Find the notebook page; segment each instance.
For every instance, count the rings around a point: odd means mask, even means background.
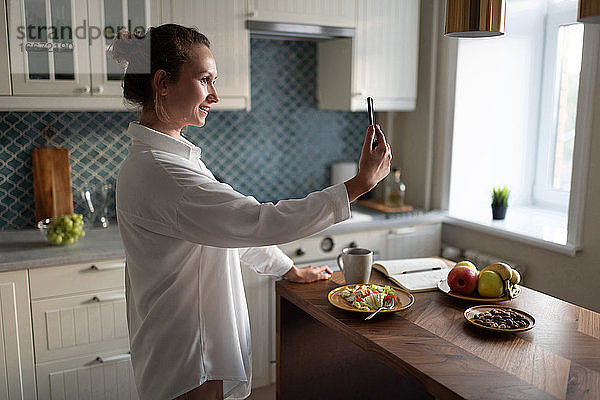
[[[448,273],[450,269],[448,267],[440,270],[432,270],[424,272],[420,272],[404,274],[399,274],[390,276],[390,279],[405,289],[412,292],[419,291],[435,290],[439,281],[447,278]]]
[[[425,269],[440,268],[444,269],[448,267],[445,262],[437,258],[412,258],[410,259],[380,260],[379,260],[374,264],[379,264],[385,267],[385,269],[389,275],[396,275],[408,271],[412,271]]]

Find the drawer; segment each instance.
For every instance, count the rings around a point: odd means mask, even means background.
[[[32,309],[35,357],[36,363],[51,361],[98,352],[108,351],[129,346],[125,294],[123,289],[108,291],[100,291],[87,294],[31,301]]]
[[[95,355],[90,355],[59,361],[40,364],[36,365],[36,371],[38,398],[55,400],[60,399],[122,399],[135,400],[139,398],[136,391],[128,347],[124,349]]]
[[[72,265],[33,269],[29,270],[31,298],[33,299],[46,297],[68,295],[76,293],[115,288],[120,287],[124,287],[124,276],[125,263],[124,259],[93,262]]]

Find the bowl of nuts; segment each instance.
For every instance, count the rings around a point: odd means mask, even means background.
[[[500,332],[520,332],[532,329],[535,325],[535,320],[533,316],[523,311],[511,307],[494,305],[478,305],[465,310],[464,315],[465,319],[471,324],[477,327],[488,330]]]

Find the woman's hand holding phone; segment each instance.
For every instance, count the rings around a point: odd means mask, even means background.
[[[358,198],[358,197],[372,189],[379,182],[389,174],[390,170],[392,156],[390,146],[387,142],[383,133],[379,125],[375,124],[368,127],[363,145],[358,168],[358,172],[356,176],[345,182],[350,203]]]

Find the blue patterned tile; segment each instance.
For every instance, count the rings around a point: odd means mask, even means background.
[[[202,148],[202,159],[212,171],[243,193],[254,196],[260,201],[276,201],[286,198],[297,198],[326,186],[329,181],[329,167],[332,162],[358,159],[367,122],[363,113],[353,113],[317,110],[316,97],[316,43],[307,41],[287,41],[251,39],[251,83],[252,111],[212,111],[204,128],[189,127],[185,133],[186,137]],[[48,145],[41,134],[46,124],[52,124],[57,133],[50,135],[50,145],[64,147],[70,149],[71,174],[75,212],[83,213],[84,205],[79,193],[83,187],[107,182],[114,183],[121,163],[126,157],[130,140],[125,133],[129,122],[138,118],[134,112],[0,112],[0,229],[31,228],[34,224],[34,212],[31,164],[31,149]],[[114,194],[112,192],[109,217],[114,218]]]

